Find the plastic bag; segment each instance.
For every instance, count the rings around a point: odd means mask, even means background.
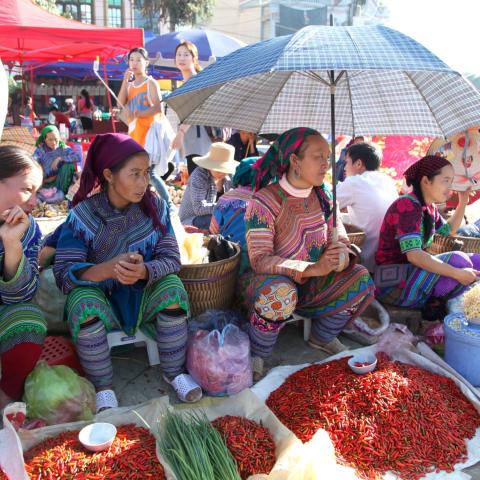
[[[378,352],[383,352],[393,358],[397,352],[400,352],[406,349],[412,349],[415,337],[405,324],[391,323],[386,330],[380,337],[376,347]]]
[[[424,335],[426,343],[437,353],[441,355],[444,353],[445,335],[443,323],[439,322],[434,322],[426,328]]]
[[[83,420],[92,420],[95,411],[96,401],[95,389],[92,384],[86,379],[78,375],[70,368],[62,365],[50,366],[44,361],[38,363],[34,370],[28,376],[25,383],[25,389],[24,400],[27,405],[28,416],[42,419],[50,425]]]
[[[187,370],[208,395],[218,396],[235,394],[251,386],[253,382],[250,355],[250,345],[248,335],[240,330],[238,326],[231,324],[227,324],[221,330],[217,329],[210,331],[206,329],[200,329],[190,333],[189,343],[187,353]]]
[[[192,319],[188,323],[189,332],[193,333],[198,330],[205,330],[210,331],[217,330],[222,331],[226,325],[231,324],[235,325],[241,328],[246,324],[246,321],[242,315],[237,310],[224,310],[210,309]]]

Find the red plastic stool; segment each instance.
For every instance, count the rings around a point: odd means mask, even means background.
[[[79,375],[84,375],[84,373],[80,363],[73,343],[67,338],[60,336],[47,336],[44,341],[42,353],[39,360],[43,360],[47,362],[47,364],[51,366],[58,365],[64,365],[76,370]]]

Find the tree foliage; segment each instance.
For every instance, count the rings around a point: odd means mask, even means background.
[[[60,13],[59,12],[56,5],[56,0],[34,0],[34,4],[35,3],[42,8],[50,12],[58,15]]]
[[[199,22],[206,20],[212,16],[215,0],[139,0],[137,4],[140,8],[143,14],[149,21],[153,25],[154,20],[161,20],[169,24],[170,30],[174,31],[176,26],[181,25],[194,25]]]

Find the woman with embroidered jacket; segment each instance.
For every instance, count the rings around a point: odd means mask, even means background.
[[[260,376],[263,369],[263,359],[271,354],[280,330],[295,310],[312,320],[312,330],[309,344],[330,354],[338,353],[346,348],[337,338],[347,323],[362,312],[374,298],[374,285],[365,267],[356,264],[354,256],[349,250],[348,238],[342,223],[338,220],[339,241],[333,242],[332,219],[333,206],[330,193],[323,182],[329,165],[329,150],[327,142],[317,131],[307,128],[294,128],[280,135],[264,156],[253,165],[256,172],[254,180],[255,193],[249,203],[246,213],[247,245],[252,271],[243,275],[244,304],[251,314],[249,331],[255,376]],[[348,255],[348,261],[343,265],[342,258]]]
[[[97,390],[97,410],[118,406],[112,387],[113,370],[106,335],[111,329],[120,329],[131,335],[139,328],[146,334],[157,341],[161,364],[165,380],[171,383],[182,401],[197,401],[201,396],[201,389],[184,370],[187,338],[187,317],[189,309],[187,294],[180,280],[176,275],[180,268],[180,255],[165,202],[149,190],[149,157],[141,146],[127,135],[117,134],[104,134],[96,137],[89,150],[79,189],[73,200],[74,207],[62,228],[55,259],[54,272],[58,286],[67,295],[66,314],[69,327],[84,371]],[[97,184],[101,186],[101,192],[88,197]]]
[[[36,149],[33,154],[34,159],[41,165],[44,175],[44,179],[42,188],[48,188],[55,187],[60,191],[66,194],[71,184],[76,168],[76,164],[81,162],[80,155],[62,141],[60,137],[60,133],[57,127],[52,124],[42,129],[41,133],[36,142]]]
[[[447,236],[455,233],[460,226],[468,203],[469,191],[458,192],[459,204],[453,215],[447,223],[440,215],[435,203],[443,203],[448,199],[454,175],[454,169],[446,159],[436,156],[426,156],[408,168],[404,174],[407,184],[414,188],[412,193],[399,197],[388,209],[381,228],[378,248],[375,257],[377,265],[375,276],[378,298],[385,302],[405,307],[422,307],[432,298],[446,299],[455,297],[464,291],[466,287],[477,280],[480,273],[480,255],[461,252],[449,252],[438,255],[431,255],[426,250],[432,243],[434,233]]]
[[[23,393],[24,381],[37,362],[41,354],[43,341],[46,334],[46,324],[43,314],[37,306],[30,303],[38,286],[38,252],[41,239],[41,231],[33,218],[24,212],[32,210],[36,203],[36,193],[42,182],[42,169],[25,151],[13,146],[0,146],[0,225],[0,359],[1,367],[0,390],[0,412],[9,402],[20,400]]]

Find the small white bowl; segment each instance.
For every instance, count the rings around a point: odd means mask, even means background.
[[[365,374],[371,372],[376,369],[377,363],[377,357],[373,354],[360,353],[355,355],[348,360],[348,364],[352,371],[357,374]],[[358,363],[365,364],[364,366],[357,366]]]
[[[100,423],[94,423],[87,426],[80,430],[78,437],[80,442],[86,449],[94,452],[98,452],[106,449],[110,447],[116,437],[117,431],[116,427],[112,424],[99,422]]]

